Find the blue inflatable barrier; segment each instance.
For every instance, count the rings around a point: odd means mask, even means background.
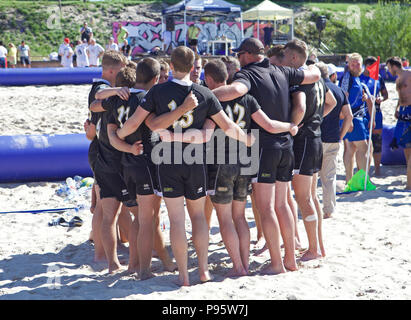
[[[85,136],[85,134],[69,134],[65,135],[28,135],[6,136],[0,136],[0,182],[47,181],[63,180],[70,176],[79,175],[84,177],[93,175],[88,162],[88,150],[90,142]]]
[[[102,67],[95,67],[91,68],[29,68],[0,69],[0,86],[15,86],[38,85],[52,85],[75,84],[91,84],[94,77],[95,78],[101,78],[102,72]]]
[[[382,145],[381,164],[386,165],[406,165],[406,160],[402,146],[397,149],[391,150],[390,146],[389,146],[393,138],[395,126],[391,125],[383,125],[382,136]]]

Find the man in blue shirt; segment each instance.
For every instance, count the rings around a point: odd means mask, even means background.
[[[347,70],[344,74],[339,83],[339,85],[348,97],[348,101],[351,107],[353,118],[353,130],[347,133],[344,139],[344,164],[346,172],[346,181],[348,184],[354,173],[354,157],[357,161],[358,170],[362,169],[366,171],[368,145],[369,134],[368,121],[366,118],[366,104],[363,100],[364,92],[363,86],[359,78],[362,72],[362,68],[363,60],[360,54],[356,53],[352,53],[348,59]]]
[[[323,149],[323,157],[322,166],[319,174],[321,181],[323,193],[323,206],[324,218],[330,218],[335,211],[336,203],[336,181],[337,157],[340,146],[340,142],[344,137],[352,125],[353,116],[351,110],[348,99],[341,88],[340,88],[331,81],[329,77],[329,72],[334,73],[332,68],[321,62],[316,64],[320,71],[326,85],[333,94],[337,102],[335,107],[328,115],[323,118],[323,122],[321,124],[321,137]],[[339,125],[340,119],[343,119],[341,129]]]
[[[382,102],[388,99],[388,92],[385,85],[383,78],[379,75],[379,79],[376,84],[375,118],[374,119],[375,123],[375,127],[372,132],[372,140],[374,152],[373,153],[375,175],[380,175],[381,152],[382,150],[382,138],[383,118],[381,108],[380,106]],[[374,90],[375,80],[369,76],[369,71],[366,69],[378,60],[374,57],[369,57],[364,60],[364,64],[365,68],[363,73],[360,77],[360,81],[366,85],[373,96]],[[370,122],[370,115],[368,111],[366,113],[366,117]]]

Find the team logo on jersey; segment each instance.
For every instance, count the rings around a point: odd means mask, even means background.
[[[149,184],[144,184],[143,186],[144,190],[149,190],[150,188]]]
[[[128,195],[128,193],[127,189],[122,189],[124,190],[121,190],[123,196]]]
[[[173,188],[171,187],[165,187],[164,190],[164,192],[173,192]]]
[[[197,193],[199,193],[203,192],[203,187],[199,187],[201,188],[198,188]]]

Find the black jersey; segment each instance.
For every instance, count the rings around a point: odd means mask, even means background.
[[[256,100],[253,96],[247,94],[231,101],[221,102],[222,107],[228,117],[242,129],[246,132],[250,132],[252,119],[251,120],[251,115],[258,111],[261,108]],[[225,135],[225,156],[224,163],[227,164],[229,163],[229,159],[236,159],[237,163],[239,163],[239,152],[241,149],[239,144],[244,144]],[[218,141],[215,136],[213,136],[214,150],[214,164],[221,163],[221,161],[217,161],[219,153],[221,153],[221,147]]]
[[[184,132],[189,129],[202,129],[203,126],[206,119],[216,114],[222,110],[221,104],[209,89],[191,82],[185,82],[175,79],[172,80],[152,87],[143,100],[141,105],[146,111],[155,113],[157,116],[173,110],[183,103],[188,94],[189,94],[191,90],[198,100],[198,106],[194,109],[187,112],[179,119],[167,129],[173,132],[177,131]],[[179,144],[171,143],[172,154],[175,154],[174,150],[181,148],[182,153],[184,149],[188,144]]]
[[[100,91],[102,90],[110,87],[110,83],[107,80],[103,79],[93,79],[93,83],[90,91],[88,97],[88,107],[89,109],[88,120],[97,127],[97,123],[101,115],[101,113],[95,113],[90,110],[90,106],[91,104],[95,99],[95,94]],[[98,144],[97,137],[95,137],[91,142],[89,148],[89,157],[90,161],[94,163],[96,158],[97,158],[98,148]]]
[[[249,89],[248,93],[252,95],[270,119],[285,122],[291,122],[291,108],[289,90],[290,86],[300,84],[304,79],[304,72],[288,67],[278,67],[271,65],[268,59],[265,59],[260,62],[252,63],[245,66],[235,74],[234,81],[243,83]],[[260,131],[260,147],[267,148],[279,148],[291,146],[292,141],[289,132],[274,134],[269,133],[252,121],[252,128],[258,128]]]
[[[303,126],[299,130],[297,136],[302,136],[321,137],[321,128],[320,128],[323,118],[325,99],[326,92],[329,90],[322,79],[319,81],[313,84],[301,85],[296,87],[292,89],[293,92],[300,91],[304,92],[306,96],[306,111],[303,118],[302,122]]]
[[[130,89],[130,95],[127,101],[123,100],[116,95],[102,101],[102,107],[113,115],[108,119],[120,128],[124,125],[128,118],[132,116],[140,105],[142,100],[146,94],[146,91],[138,89]],[[151,132],[143,122],[136,131],[126,137],[125,140],[128,144],[133,144],[138,141],[142,141],[144,150],[144,154],[150,154],[152,149],[152,145]],[[136,156],[130,153],[124,152],[122,158],[122,164],[125,166],[132,166],[141,164],[142,158],[141,156]]]

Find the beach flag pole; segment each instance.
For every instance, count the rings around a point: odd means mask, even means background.
[[[367,182],[369,166],[370,155],[372,139],[372,135],[373,125],[375,114],[375,107],[376,93],[377,83],[379,76],[379,71],[380,57],[378,56],[377,62],[366,68],[369,72],[369,76],[375,80],[374,83],[374,89],[372,103],[372,108],[370,120],[371,120],[370,126],[370,130],[368,142],[367,158],[366,165],[365,177],[364,186],[364,191],[366,191]]]

